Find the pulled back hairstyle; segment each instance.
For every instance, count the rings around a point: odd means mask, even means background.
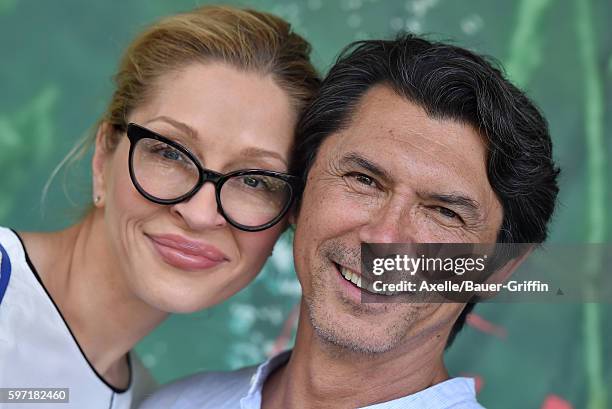
[[[107,147],[113,149],[118,142],[121,132],[126,130],[127,118],[134,109],[151,97],[155,89],[156,81],[163,75],[193,63],[223,62],[241,70],[270,75],[289,96],[298,114],[312,98],[320,85],[318,74],[309,59],[311,48],[308,42],[293,31],[289,23],[274,15],[262,12],[225,6],[204,6],[188,12],[167,17],[152,25],[135,39],[124,54],[115,77],[116,89],[101,120],[111,125],[115,132],[108,136]]]
[[[320,78],[310,59],[311,45],[303,38],[294,32],[288,22],[272,14],[227,6],[203,6],[187,12],[166,17],[148,27],[135,38],[122,57],[114,79],[116,86],[110,102],[96,127],[103,123],[109,124],[112,131],[104,135],[104,148],[113,152],[127,126],[128,118],[135,108],[146,102],[154,93],[160,77],[194,63],[205,63],[222,62],[244,71],[271,75],[275,82],[287,93],[298,116],[313,98],[320,85]],[[95,132],[79,142],[52,172],[43,189],[41,202],[44,203],[49,188],[54,178],[64,166],[70,167],[86,154],[95,141]]]

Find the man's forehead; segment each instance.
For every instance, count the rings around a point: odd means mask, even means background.
[[[471,125],[451,119],[441,118],[432,118],[423,108],[403,97],[396,94],[389,86],[377,85],[366,92],[355,109],[347,126],[329,138],[328,148],[337,156],[356,149],[362,149],[374,156],[401,162],[407,160],[426,160],[453,168],[458,167],[471,172],[480,173],[485,171],[487,149],[484,139]]]

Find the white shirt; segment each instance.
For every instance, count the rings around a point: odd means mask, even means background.
[[[197,374],[178,381],[162,388],[151,397],[144,402],[140,409],[261,409],[262,390],[267,377],[277,368],[288,361],[291,351],[286,351],[256,367],[251,367],[232,372],[216,372]],[[474,381],[470,378],[453,378],[411,395],[390,401],[368,406],[360,409],[485,409],[476,401],[475,394]]]
[[[129,387],[123,391],[112,387],[95,370],[85,356],[56,305],[48,293],[25,251],[20,239],[12,230],[0,227],[0,388],[69,388],[69,404],[59,404],[60,408],[128,409],[138,396],[150,387],[150,378],[138,360],[130,354],[129,360],[131,376]],[[39,404],[0,403],[0,408],[12,409],[23,408],[49,408],[49,403]]]

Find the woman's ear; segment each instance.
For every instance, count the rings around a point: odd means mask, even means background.
[[[106,179],[105,169],[111,154],[108,147],[108,138],[112,136],[113,128],[108,122],[102,121],[98,127],[96,133],[94,153],[92,159],[92,173],[93,179],[92,184],[93,198],[94,206],[99,207],[103,206],[107,186]]]

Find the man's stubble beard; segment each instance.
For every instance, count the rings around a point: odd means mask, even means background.
[[[387,304],[382,312],[372,313],[366,304],[356,304],[333,293],[326,284],[325,275],[335,274],[331,267],[320,264],[310,273],[312,296],[303,296],[308,310],[310,323],[319,339],[339,353],[345,352],[372,356],[386,353],[400,345],[411,327],[418,317],[418,309],[411,308],[406,311],[401,311],[401,316],[393,320],[383,328],[375,326],[376,316],[393,314],[394,304]],[[320,261],[329,258],[352,266],[361,264],[359,250],[355,250],[337,242],[328,242],[320,247]],[[360,320],[364,324],[356,327],[342,319],[341,314],[349,315]],[[333,281],[336,277],[328,277],[327,282]],[[338,302],[331,305],[331,299],[335,299]]]

